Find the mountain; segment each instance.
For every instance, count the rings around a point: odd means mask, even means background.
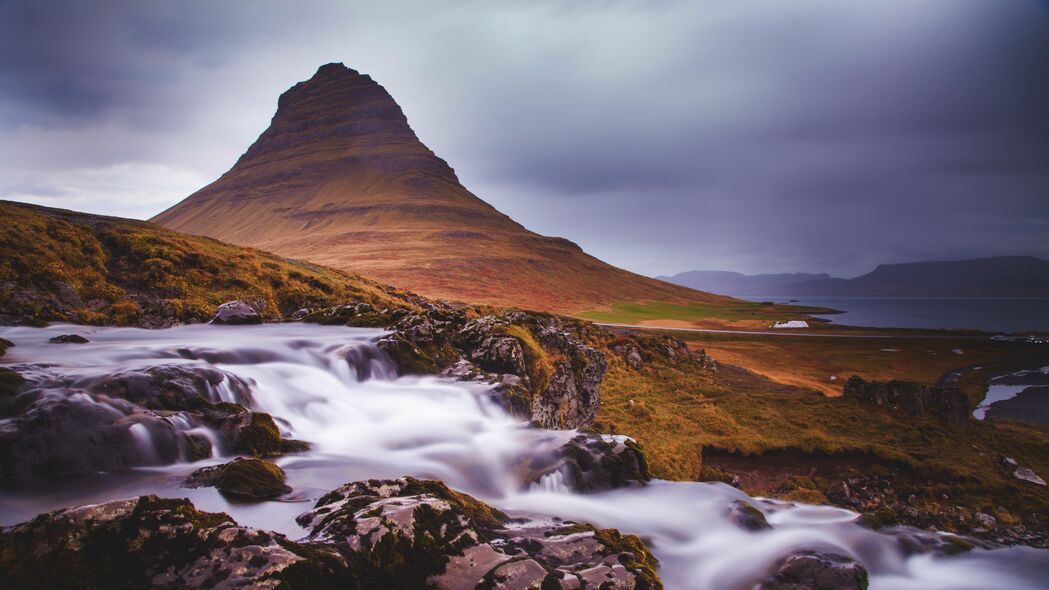
[[[365,275],[430,297],[561,312],[581,311],[620,301],[718,302],[727,299],[690,290],[619,269],[594,258],[566,239],[542,236],[529,231],[464,188],[451,167],[418,140],[401,109],[385,89],[370,78],[340,64],[326,64],[308,81],[299,83],[281,95],[271,124],[226,174],[151,220],[180,232],[203,235]]]
[[[138,325],[157,327],[179,322],[205,321],[215,313],[216,306],[234,299],[250,300],[264,318],[281,318],[303,307],[317,308],[352,300],[368,302],[378,307],[412,307],[417,297],[354,275],[203,237],[184,235],[148,222],[88,214],[0,200],[0,294],[0,325],[57,321],[94,324]]]
[[[715,271],[694,271],[665,278],[671,282],[724,294],[739,295],[824,296],[941,297],[1049,297],[1049,261],[1027,256],[1004,256],[958,261],[921,262],[880,265],[870,273],[850,279],[834,278],[824,275],[763,275],[747,276]],[[788,279],[794,277],[816,277],[793,281]],[[766,290],[756,291],[756,285]],[[722,274],[733,275],[723,279]]]
[[[699,290],[726,295],[739,296],[757,296],[777,293],[780,288],[805,282],[832,278],[827,274],[814,274],[804,273],[747,275],[729,271],[687,271],[671,276],[660,276],[655,278]]]

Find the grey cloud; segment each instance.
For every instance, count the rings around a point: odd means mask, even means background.
[[[470,189],[534,230],[572,238],[597,256],[650,275],[694,268],[725,268],[750,272],[798,270],[859,273],[880,262],[1016,253],[1049,256],[1049,6],[1037,1],[931,0],[752,2],[735,1],[442,3],[280,2],[67,3],[0,0],[0,174],[12,179],[0,189],[11,196],[11,182],[58,186],[73,200],[83,178],[114,178],[176,200],[136,174],[162,169],[183,184],[223,173],[266,125],[279,93],[327,61],[342,61],[382,82],[401,104],[422,139],[452,164]],[[101,212],[143,215],[141,203],[122,209],[116,196],[97,205]],[[100,191],[96,182],[82,190],[77,204]]]

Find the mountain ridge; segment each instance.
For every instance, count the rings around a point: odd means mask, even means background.
[[[927,261],[881,264],[869,273],[849,279],[804,273],[786,274],[744,275],[727,271],[689,271],[660,279],[696,288],[729,295],[839,296],[962,297],[1049,297],[1049,261],[1030,256],[997,256],[984,258],[949,261]],[[715,282],[718,277],[723,277],[732,275],[732,281]],[[801,280],[791,280],[796,277],[808,277]]]
[[[411,128],[405,115],[387,91],[372,79],[340,64],[326,64],[311,78],[282,93],[270,125],[224,175],[151,220],[178,231],[210,237],[364,275],[435,298],[566,313],[595,308],[616,302],[648,300],[717,302],[728,299],[630,273],[596,259],[565,238],[549,237],[531,232],[463,187],[451,166],[423,144]]]

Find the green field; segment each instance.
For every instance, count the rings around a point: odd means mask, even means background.
[[[744,301],[740,300],[737,304],[727,305],[723,303],[711,304],[694,303],[690,304],[678,304],[652,301],[639,303],[616,303],[611,306],[611,310],[593,310],[576,314],[579,318],[591,321],[608,323],[637,324],[645,321],[666,320],[693,322],[708,320],[750,321],[778,321],[807,318],[807,314],[816,313],[827,310],[797,306],[788,306]]]

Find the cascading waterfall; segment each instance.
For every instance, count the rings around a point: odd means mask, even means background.
[[[447,381],[431,377],[397,378],[394,368],[372,342],[383,333],[379,330],[289,324],[238,327],[188,326],[156,331],[74,326],[1,329],[0,336],[16,343],[2,362],[37,380],[47,395],[69,397],[119,413],[127,432],[142,448],[141,468],[56,481],[17,482],[0,490],[0,524],[11,524],[59,507],[151,493],[172,497],[189,497],[201,509],[227,511],[241,523],[297,535],[302,533],[292,519],[322,493],[349,481],[407,475],[437,479],[516,514],[583,521],[643,536],[662,563],[660,574],[668,588],[751,588],[777,561],[798,550],[811,549],[848,554],[868,567],[874,589],[1045,588],[1049,552],[1019,547],[944,557],[915,549],[935,542],[937,534],[905,529],[877,532],[855,525],[856,514],[837,508],[754,499],[725,484],[654,482],[647,486],[587,495],[572,493],[560,469],[539,476],[529,467],[553,455],[574,433],[533,429],[505,413],[482,384]],[[125,403],[68,386],[127,371],[142,371],[161,364],[219,371],[224,375],[209,391],[212,401],[237,401],[272,415],[285,436],[312,442],[312,451],[278,459],[300,501],[232,504],[210,488],[186,489],[178,485],[190,470],[221,461],[220,436],[185,413],[130,411]],[[164,465],[163,435],[168,432],[202,434],[213,442],[213,460]],[[732,504],[742,499],[764,512],[773,529],[754,533],[740,528],[728,516]],[[92,340],[84,345],[48,344],[48,338],[73,331]]]

